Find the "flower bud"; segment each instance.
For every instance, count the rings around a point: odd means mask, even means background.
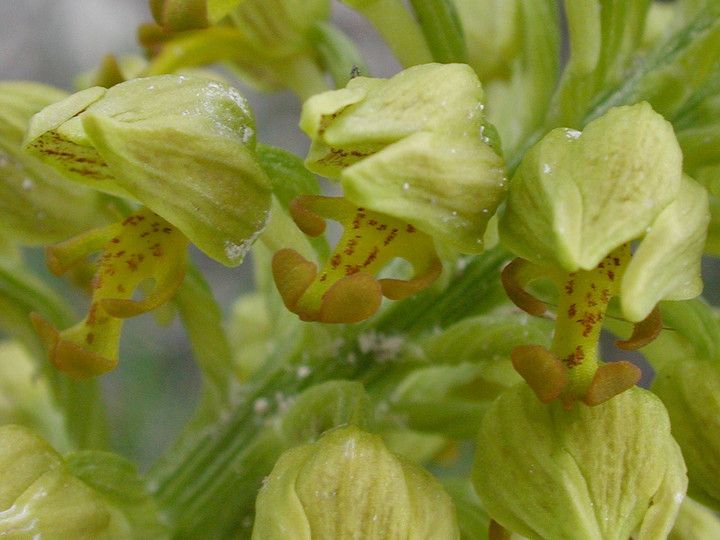
[[[344,538],[383,539],[431,538],[441,540],[460,538],[452,501],[435,479],[418,465],[390,452],[379,437],[365,432],[354,426],[347,426],[328,432],[315,443],[294,448],[284,453],[278,461],[258,496],[253,540],[276,539],[318,540]]]
[[[355,204],[411,223],[423,232],[464,252],[477,253],[482,251],[482,236],[504,193],[505,175],[503,160],[492,148],[490,138],[492,129],[483,119],[484,94],[477,77],[468,66],[457,64],[429,64],[412,67],[387,80],[359,77],[352,79],[346,88],[313,96],[304,105],[300,125],[313,141],[305,164],[316,173],[341,180],[346,197]]]
[[[207,0],[150,0],[150,7],[155,21],[161,26],[171,31],[179,31],[206,27],[210,24],[207,19]]]
[[[0,532],[0,536],[18,537],[22,533],[23,537],[42,538],[132,538],[125,517],[106,502],[101,495],[82,481],[73,476],[60,456],[44,441],[26,428],[12,425],[0,426]]]
[[[660,400],[646,390],[633,388],[596,407],[577,407],[567,410],[556,402],[546,405],[539,402],[527,386],[519,385],[500,396],[491,407],[483,420],[472,475],[475,488],[490,516],[503,527],[532,539],[592,539],[596,540],[664,539],[672,527],[687,485],[683,460],[679,447],[671,436],[668,416]]]
[[[48,86],[29,82],[2,82],[0,89],[0,229],[13,241],[23,244],[37,245],[56,241],[101,222],[97,210],[97,194],[85,188],[73,185],[51,168],[21,151],[22,142],[32,116],[45,107],[66,97],[66,93]]]
[[[700,360],[693,358],[683,358],[666,364],[658,371],[652,389],[660,398],[667,408],[672,424],[673,434],[681,448],[687,465],[690,482],[688,492],[692,497],[716,510],[720,509],[720,368],[715,361]]]
[[[25,144],[26,149],[73,180],[97,189],[139,201],[178,228],[207,255],[230,267],[239,264],[266,222],[270,203],[269,182],[254,156],[255,141],[254,122],[246,101],[236,90],[215,81],[181,76],[166,75],[128,81],[107,89],[96,87],[79,92],[41,111],[32,120]]]

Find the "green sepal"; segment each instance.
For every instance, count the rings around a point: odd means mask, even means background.
[[[110,89],[96,88],[85,90],[47,108],[35,116],[26,139],[26,148],[73,180],[88,184],[96,188],[138,200],[179,228],[206,254],[228,266],[238,265],[265,224],[270,204],[269,182],[254,157],[255,136],[253,119],[246,102],[236,89],[205,79],[168,75],[127,81]]]
[[[664,538],[670,531],[687,486],[683,457],[670,432],[670,420],[660,400],[648,391],[634,387],[595,407],[576,406],[568,410],[559,403],[541,404],[528,385],[520,384],[505,393],[496,401],[483,419],[472,474],[475,489],[491,517],[504,527],[534,540],[553,538],[581,538],[591,540],[625,540],[631,536],[635,538]]]
[[[421,230],[464,252],[477,253],[483,251],[482,238],[488,222],[504,194],[506,178],[503,159],[491,148],[482,114],[484,94],[476,76],[468,66],[457,64],[426,64],[407,69],[389,80],[353,78],[344,89],[314,96],[304,104],[300,125],[313,141],[306,162],[307,167],[320,174],[341,180],[347,198],[357,205],[387,214],[413,224]]]
[[[104,497],[112,506],[122,512],[132,531],[132,538],[152,540],[170,537],[167,525],[162,523],[157,505],[149,494],[144,480],[139,476],[135,465],[119,455],[107,452],[91,451],[80,451],[66,454],[64,458],[71,474],[82,481]]]
[[[418,228],[464,253],[478,253],[483,251],[483,234],[505,191],[506,175],[503,160],[486,143],[466,137],[451,137],[439,134],[420,132],[404,138],[345,170],[341,177],[345,196],[356,203],[412,223]]]
[[[642,320],[660,300],[685,300],[697,297],[702,291],[703,285],[700,266],[710,219],[708,195],[705,189],[685,174],[677,198],[659,214],[633,255],[623,277],[620,295],[623,312],[632,321]]]

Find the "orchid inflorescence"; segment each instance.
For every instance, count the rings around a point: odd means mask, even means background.
[[[70,92],[30,81],[0,83],[0,326],[6,334],[0,347],[0,534],[55,538],[449,539],[708,539],[720,537],[720,318],[703,295],[702,262],[720,254],[717,220],[720,179],[720,1],[592,0],[560,3],[553,0],[342,0],[360,20],[372,25],[400,65],[389,78],[372,77],[373,66],[336,21],[331,0],[150,0],[147,22],[137,32],[145,57],[107,57]],[[142,474],[107,420],[99,377],[133,363],[121,337],[124,321],[151,313],[159,323],[180,314],[201,379],[195,414]],[[297,124],[310,142],[304,158],[263,141],[242,85],[264,92],[288,90],[302,103]],[[237,266],[252,264],[252,290],[218,302],[205,278],[207,265]],[[68,305],[67,288],[85,291],[86,314],[79,318]],[[26,263],[40,246],[51,276],[43,276]],[[139,402],[135,419],[158,418]],[[627,352],[638,351],[648,362],[643,368]],[[60,293],[53,289],[60,276],[70,282]],[[146,445],[140,424],[132,438]]]

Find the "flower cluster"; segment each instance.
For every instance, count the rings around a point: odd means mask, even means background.
[[[137,33],[146,57],[105,57],[97,68],[78,77],[74,93],[33,82],[0,82],[0,527],[0,536],[64,538],[440,539],[708,540],[720,537],[720,317],[703,294],[702,268],[720,253],[720,1],[651,2],[643,0],[343,0],[339,13],[331,0],[149,0],[148,22]],[[239,88],[248,84],[260,92],[289,90],[308,149],[303,157],[271,145]],[[151,328],[137,333],[154,345],[141,353],[120,346],[124,320],[151,313],[161,322],[179,314],[193,353],[166,359]],[[377,77],[341,20],[345,16],[373,25],[396,61],[392,77]],[[232,273],[230,288],[205,281],[216,262],[232,270],[244,262],[253,273]],[[196,362],[198,384],[186,384],[180,359]],[[650,366],[623,358],[627,350],[640,351]],[[41,246],[51,276],[36,268]],[[73,302],[86,303],[86,315],[77,318]],[[611,332],[620,351],[602,346]],[[167,385],[185,381],[170,398]]]

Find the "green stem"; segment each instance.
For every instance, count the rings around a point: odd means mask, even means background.
[[[199,415],[216,412],[227,404],[230,391],[230,385],[234,378],[234,372],[232,355],[224,329],[222,312],[202,274],[196,266],[189,264],[187,274],[174,300],[178,307],[193,350],[194,355],[203,377],[203,389],[205,393]],[[204,411],[206,406],[210,411]]]
[[[443,63],[468,63],[468,54],[462,27],[454,5],[450,0],[409,0],[416,15],[435,61]]]
[[[294,92],[300,101],[304,101],[316,94],[324,92],[331,89],[325,77],[325,75],[314,59],[306,55],[300,55],[288,61],[282,70],[282,81],[290,90]]]
[[[348,5],[356,9],[373,24],[396,57],[405,68],[415,65],[433,62],[433,56],[422,30],[416,21],[400,0],[342,0]]]

